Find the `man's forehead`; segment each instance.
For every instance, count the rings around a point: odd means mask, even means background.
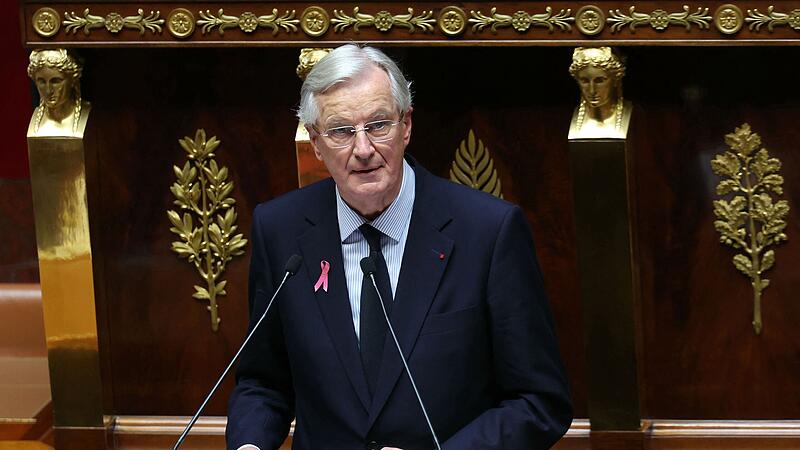
[[[338,118],[346,119],[359,116],[371,116],[392,113],[395,108],[395,104],[388,75],[381,69],[374,65],[374,70],[365,71],[353,78],[338,84],[323,93],[316,96],[321,115],[322,122]]]

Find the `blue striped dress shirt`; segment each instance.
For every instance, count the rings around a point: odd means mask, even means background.
[[[399,194],[389,207],[371,222],[354,211],[342,198],[337,187],[336,191],[337,211],[345,275],[356,336],[360,338],[360,297],[363,275],[360,266],[361,259],[368,256],[370,252],[368,243],[359,229],[362,224],[369,223],[383,234],[381,238],[381,249],[387,265],[393,298],[396,290],[415,197],[415,173],[407,162],[403,159],[403,176]]]

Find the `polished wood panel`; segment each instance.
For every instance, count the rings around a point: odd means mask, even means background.
[[[710,52],[699,49],[630,49],[626,96],[636,102],[633,121],[638,222],[642,294],[643,354],[642,367],[645,379],[645,411],[652,418],[713,419],[780,419],[797,417],[797,375],[800,371],[800,334],[796,325],[800,317],[796,292],[800,282],[800,203],[800,154],[796,151],[800,131],[796,125],[800,110],[791,61],[797,49],[725,49]],[[732,267],[733,250],[719,243],[712,203],[719,178],[710,171],[710,159],[727,149],[723,137],[748,121],[773,156],[784,162],[781,171],[786,180],[784,197],[792,208],[786,229],[790,241],[775,247],[776,266],[765,274],[773,282],[764,294],[764,332],[758,337],[751,327],[753,295],[749,280]],[[686,70],[671,69],[678,61]]]
[[[94,274],[102,273],[98,304],[101,337],[110,413],[137,414],[192,414],[243,339],[247,321],[246,280],[249,255],[233,260],[227,268],[228,296],[220,300],[221,327],[218,333],[211,332],[209,317],[204,305],[191,297],[199,278],[193,266],[171,252],[172,235],[165,211],[174,208],[169,186],[174,182],[173,164],[183,165],[186,155],[176,141],[200,128],[223,141],[216,153],[218,162],[229,167],[234,184],[239,229],[249,236],[251,211],[257,203],[290,190],[297,185],[293,140],[295,122],[292,111],[300,82],[293,73],[297,54],[293,51],[221,50],[217,51],[124,50],[87,52],[84,95],[93,103],[90,152],[96,159],[89,177],[94,243],[99,250]],[[208,413],[223,415],[232,378],[208,407]]]

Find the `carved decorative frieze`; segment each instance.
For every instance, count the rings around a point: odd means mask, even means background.
[[[259,16],[249,11],[245,11],[238,16],[224,14],[224,9],[220,8],[216,14],[213,13],[209,10],[198,12],[201,18],[197,20],[197,25],[201,27],[202,34],[206,34],[217,28],[220,35],[223,35],[225,29],[238,27],[245,33],[252,33],[260,27],[271,29],[273,36],[278,34],[281,29],[287,33],[296,32],[300,21],[295,18],[295,10],[286,11],[280,16],[277,9],[273,9],[271,14]]]
[[[787,13],[777,12],[773,6],[769,6],[764,14],[757,9],[747,9],[748,17],[744,19],[749,25],[749,29],[756,32],[760,31],[762,26],[766,25],[768,31],[772,33],[776,26],[788,25],[794,30],[800,30],[800,9],[795,9]]]
[[[656,31],[664,31],[671,25],[677,25],[684,26],[687,31],[694,25],[701,29],[709,29],[709,22],[713,19],[708,14],[709,8],[698,7],[695,12],[692,13],[688,5],[683,5],[683,12],[670,13],[662,9],[657,9],[648,14],[635,11],[635,6],[630,7],[627,14],[622,12],[618,9],[609,11],[609,16],[610,29],[612,33],[620,32],[626,26],[634,33],[636,27],[642,25],[648,25]]]
[[[728,3],[717,6],[683,4],[681,8],[665,6],[642,10],[643,6],[635,2],[605,4],[602,8],[596,4],[580,2],[561,2],[557,6],[539,2],[496,2],[491,4],[436,2],[426,4],[427,9],[421,10],[413,3],[403,4],[372,1],[346,4],[330,3],[312,4],[301,10],[274,8],[271,3],[255,1],[219,4],[204,3],[201,11],[198,4],[176,2],[165,19],[156,9],[149,12],[133,3],[74,4],[77,12],[48,7],[22,6],[29,22],[26,28],[26,45],[41,46],[78,41],[83,45],[104,41],[103,36],[73,37],[79,30],[88,36],[93,30],[104,28],[114,36],[113,42],[162,41],[161,32],[165,24],[173,41],[214,43],[223,39],[226,29],[239,28],[244,35],[237,33],[236,45],[245,45],[249,42],[287,41],[287,35],[303,32],[298,36],[292,36],[290,41],[300,44],[329,40],[341,43],[341,38],[356,39],[365,30],[364,39],[390,40],[399,43],[420,41],[413,33],[427,33],[425,41],[447,42],[462,39],[478,45],[540,39],[581,46],[596,36],[609,40],[663,41],[680,40],[726,45],[719,38],[768,45],[769,39],[794,40],[792,30],[800,31],[800,8],[786,7],[790,2],[775,2],[763,8],[746,9],[744,4]],[[533,32],[535,28],[545,29],[550,33],[561,32],[551,37]],[[635,33],[640,28],[648,28],[659,33]],[[110,8],[138,11],[134,16]],[[140,38],[131,33],[121,33],[126,29],[138,30]],[[257,33],[259,28],[268,28],[272,34]],[[767,31],[774,36],[756,36]],[[216,29],[219,37],[208,36]]]
[[[552,8],[547,6],[544,13],[536,14],[530,14],[524,11],[516,11],[513,15],[499,14],[496,7],[491,8],[488,16],[479,11],[470,11],[471,17],[468,22],[474,25],[472,27],[473,32],[478,32],[489,26],[492,33],[496,33],[498,28],[508,27],[510,26],[519,32],[524,32],[533,27],[539,26],[547,28],[551,33],[557,27],[563,31],[570,31],[571,27],[570,23],[576,19],[571,16],[571,9],[562,10],[554,14]]]
[[[355,33],[358,33],[361,26],[373,26],[378,30],[382,32],[388,32],[394,27],[400,27],[408,29],[409,33],[414,33],[417,28],[424,32],[429,32],[433,31],[436,21],[433,17],[433,11],[424,11],[416,16],[412,7],[407,8],[408,13],[395,15],[386,10],[382,10],[373,15],[360,12],[359,7],[354,7],[352,17],[342,10],[333,9],[334,17],[331,21],[334,25],[334,30],[338,33],[345,31],[348,27],[352,26]]]
[[[160,18],[160,11],[152,11],[145,17],[143,9],[138,9],[137,15],[131,16],[123,16],[119,13],[115,12],[108,13],[105,17],[101,16],[90,14],[90,8],[85,8],[82,15],[79,15],[74,12],[65,12],[65,18],[63,22],[66,32],[75,34],[78,30],[83,29],[84,34],[89,35],[92,29],[105,27],[107,31],[116,34],[125,28],[138,30],[140,35],[144,35],[146,30],[152,33],[161,33],[162,29],[161,26],[165,23],[164,19]]]

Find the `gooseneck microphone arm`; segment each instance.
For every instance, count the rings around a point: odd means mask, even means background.
[[[388,316],[382,297],[376,283],[374,275],[377,270],[373,256],[364,257],[360,262],[361,268],[365,275],[369,277],[376,292],[386,322],[405,369],[410,381],[435,444],[437,450],[441,450],[440,444],[425,407],[406,359],[403,353],[396,335]]]
[[[174,445],[173,450],[177,450],[183,442],[202,412],[221,384],[221,383],[238,359],[243,350],[267,315],[275,299],[286,281],[297,272],[302,262],[302,257],[298,255],[294,254],[288,260],[285,267],[285,273],[278,287],[275,291],[264,312],[254,326],[228,365],[222,373],[215,384]]]

